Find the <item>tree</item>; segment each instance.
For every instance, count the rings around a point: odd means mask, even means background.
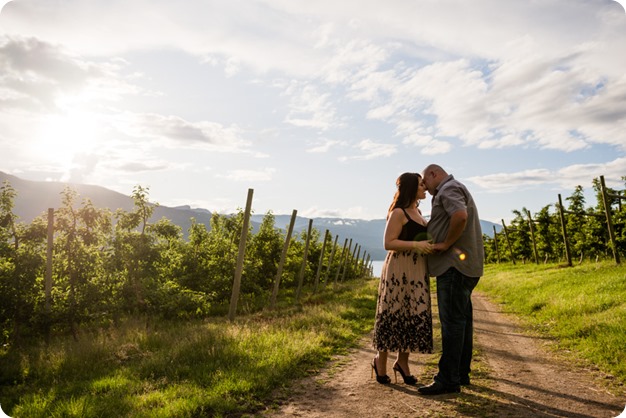
[[[528,223],[523,213],[527,212],[527,208],[523,208],[521,212],[517,210],[512,211],[515,216],[511,223],[511,228],[513,233],[510,234],[511,244],[513,248],[513,251],[516,257],[520,257],[525,261],[533,258],[532,242]]]
[[[589,247],[588,239],[586,235],[585,225],[587,221],[585,214],[585,200],[582,186],[578,185],[571,196],[566,198],[569,202],[568,211],[572,213],[566,215],[566,221],[568,236],[570,240],[571,249],[574,254],[578,254],[581,260]]]
[[[251,293],[260,294],[270,289],[277,272],[278,264],[280,259],[283,243],[282,235],[275,225],[275,218],[270,210],[264,216],[256,234],[252,235],[246,254],[246,262],[242,280],[242,293]]]
[[[540,211],[536,213],[534,217],[535,223],[535,234],[537,250],[539,257],[545,261],[558,259],[558,255],[562,253],[563,245],[562,235],[558,228],[560,224],[557,217],[550,213],[551,204],[543,207]]]
[[[107,238],[111,228],[111,215],[109,211],[95,208],[89,199],[85,199],[79,208],[74,208],[78,193],[67,186],[62,193],[62,206],[56,211],[55,220],[55,231],[57,235],[54,245],[54,269],[56,273],[56,304],[61,320],[68,324],[75,338],[77,337],[77,326],[100,310],[101,306],[100,287],[97,282],[104,276],[104,266],[101,254],[105,247]]]
[[[134,203],[134,210],[126,213],[119,208],[115,215],[117,221],[113,243],[113,251],[109,260],[109,268],[118,279],[123,282],[122,295],[125,302],[125,309],[132,312],[146,312],[150,307],[151,292],[155,291],[155,282],[156,270],[159,254],[157,249],[154,245],[155,237],[149,230],[149,220],[154,210],[154,205],[148,201],[148,189],[141,186],[135,186],[132,196]]]

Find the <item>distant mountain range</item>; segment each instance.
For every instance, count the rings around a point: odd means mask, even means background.
[[[19,216],[20,220],[27,223],[43,213],[46,213],[48,208],[58,208],[61,204],[61,193],[68,185],[79,194],[79,200],[89,198],[95,207],[108,208],[114,211],[119,208],[128,211],[133,210],[134,203],[131,197],[99,186],[56,182],[30,181],[0,171],[0,186],[7,180],[17,193],[14,205],[14,213]],[[342,246],[346,238],[358,244],[375,260],[383,260],[386,254],[383,245],[383,237],[385,226],[385,219],[367,220],[336,218],[313,218],[313,225],[322,235],[327,228],[334,238],[338,236],[338,245]],[[156,221],[164,217],[182,228],[185,238],[191,223],[191,218],[195,218],[197,223],[205,224],[209,230],[212,212],[206,209],[193,209],[188,206],[171,207],[157,206],[150,221]],[[481,220],[482,232],[492,237],[494,225],[498,232],[502,229],[501,225]],[[291,216],[274,214],[276,227],[287,230]],[[294,235],[308,228],[309,218],[297,217],[294,227]],[[251,218],[251,226],[256,233],[265,214],[253,214]]]

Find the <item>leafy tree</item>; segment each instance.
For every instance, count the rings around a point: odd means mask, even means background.
[[[278,265],[282,251],[283,243],[282,235],[275,225],[275,218],[270,210],[264,216],[260,225],[257,233],[252,236],[246,252],[246,262],[242,280],[242,293],[249,293],[260,294],[268,291],[271,287],[277,272]]]
[[[306,266],[305,269],[304,283],[313,283],[314,278],[318,267],[319,257],[321,252],[322,242],[320,241],[321,233],[319,230],[313,227],[311,231],[311,236],[309,242],[309,246]],[[306,239],[306,233],[303,233],[303,239]]]
[[[188,242],[181,246],[180,263],[176,267],[172,279],[178,283],[182,288],[204,293],[212,299],[215,299],[215,284],[212,279],[214,264],[212,252],[211,237],[204,224],[198,224],[193,217],[188,233]],[[215,214],[213,215],[218,217],[221,215]],[[212,219],[213,222],[219,223]]]
[[[529,228],[527,220],[523,214],[527,211],[524,207],[522,211],[514,210],[512,211],[515,216],[511,222],[511,232],[509,236],[515,257],[521,257],[524,262],[533,258],[532,242]]]
[[[586,235],[585,225],[587,221],[585,214],[585,200],[582,186],[578,185],[571,196],[565,199],[569,201],[569,205],[567,209],[570,213],[566,214],[566,222],[568,237],[570,240],[570,246],[573,254],[577,254],[582,259],[589,247]]]
[[[154,244],[155,236],[149,230],[149,220],[154,210],[154,205],[148,201],[148,189],[140,186],[135,186],[132,195],[134,203],[134,211],[128,212],[118,209],[115,215],[117,220],[112,248],[112,252],[109,262],[109,269],[116,278],[122,282],[122,294],[125,304],[125,309],[132,312],[145,312],[152,308],[150,304],[151,292],[156,291],[154,279],[156,275],[156,268],[160,254]]]
[[[206,246],[204,249],[206,258],[203,267],[206,272],[205,280],[216,301],[222,303],[229,301],[232,291],[232,285],[237,257],[242,225],[244,213],[240,208],[237,214],[230,216],[221,215],[214,213],[211,218],[211,228],[207,235]]]
[[[2,338],[5,342],[9,340],[11,335],[15,336],[19,329],[20,318],[17,311],[21,305],[18,299],[20,294],[19,289],[20,285],[16,265],[17,252],[19,245],[18,236],[16,230],[16,215],[13,213],[14,201],[16,194],[15,190],[6,180],[0,190],[0,324],[2,327]]]
[[[600,217],[596,222],[595,228],[591,229],[588,233],[597,234],[592,236],[598,238],[601,243],[596,243],[597,253],[603,252],[606,255],[612,251],[610,245],[610,239],[607,228],[605,208],[600,178],[593,178],[593,187],[597,198],[596,212]],[[607,186],[607,199],[610,211],[616,241],[617,249],[620,253],[626,252],[626,242],[624,238],[625,218],[624,210],[622,200],[615,196],[619,196],[621,193]],[[626,176],[623,176],[621,180],[626,181]]]
[[[546,205],[539,212],[534,215],[535,225],[535,234],[537,250],[540,259],[545,261],[558,259],[558,254],[562,253],[563,243],[562,234],[559,230],[560,222],[555,215],[550,214],[550,209],[551,205]]]
[[[626,199],[618,199],[618,209],[615,213],[614,224],[614,229],[617,246],[618,250],[622,255],[626,255]],[[625,190],[616,193],[626,198],[626,176],[622,176],[621,178],[624,183]]]
[[[68,324],[75,338],[77,334],[77,326],[82,322],[98,312],[102,301],[98,279],[103,277],[104,273],[103,259],[100,255],[106,244],[107,235],[111,228],[111,216],[109,211],[95,208],[89,199],[85,199],[81,207],[74,208],[78,193],[67,186],[62,193],[62,206],[55,213],[55,231],[57,235],[54,245],[54,254],[56,277],[55,295],[56,301],[55,305],[59,308],[60,320]]]

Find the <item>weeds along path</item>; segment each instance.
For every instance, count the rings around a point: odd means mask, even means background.
[[[388,368],[392,381],[391,385],[381,385],[370,377],[371,368],[370,363],[375,354],[370,344],[371,336],[363,338],[359,347],[347,356],[335,359],[327,369],[292,386],[288,394],[278,394],[277,405],[262,414],[267,417],[459,417],[542,417],[568,417],[583,418],[620,416],[626,407],[626,392],[623,386],[614,388],[612,394],[607,388],[608,377],[595,370],[575,365],[549,350],[550,341],[525,334],[512,316],[502,313],[496,305],[490,302],[481,294],[475,293],[473,298],[475,319],[475,345],[478,353],[475,357],[471,385],[462,388],[462,393],[433,396],[422,396],[417,391],[417,387],[404,385],[401,379],[395,385],[391,367],[395,356],[391,355]],[[429,355],[411,354],[411,371],[418,379],[418,385],[430,383],[438,360],[438,354]],[[435,333],[435,353],[440,349],[438,333]]]

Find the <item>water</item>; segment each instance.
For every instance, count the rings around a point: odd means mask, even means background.
[[[376,277],[380,277],[381,271],[382,273],[382,268],[384,261],[385,260],[376,260],[372,261],[373,276]]]

